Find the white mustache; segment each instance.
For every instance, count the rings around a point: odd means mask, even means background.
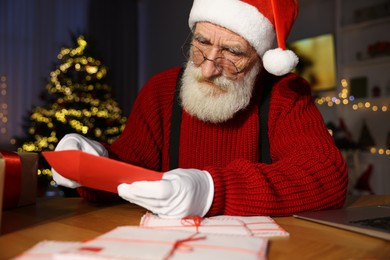
[[[234,81],[222,75],[209,79],[207,79],[202,75],[200,67],[195,69],[194,72],[194,76],[196,80],[200,83],[206,82],[210,83],[223,90],[227,90],[232,84],[233,82]]]

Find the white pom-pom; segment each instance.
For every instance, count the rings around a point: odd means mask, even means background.
[[[292,71],[298,63],[299,60],[297,56],[293,51],[289,50],[283,50],[280,48],[276,48],[278,49],[274,49],[266,51],[262,58],[264,68],[270,73],[274,75],[279,76],[284,75]]]

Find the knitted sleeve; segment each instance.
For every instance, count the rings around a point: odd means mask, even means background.
[[[120,160],[155,170],[160,170],[165,168],[163,164],[164,159],[168,152],[170,124],[172,109],[172,101],[178,73],[180,68],[179,67],[158,74],[151,78],[141,90],[138,96],[128,119],[127,124],[123,132],[117,140],[110,146],[110,152]]]
[[[206,167],[214,179],[215,192],[212,206],[208,213],[209,216],[218,214],[235,215],[260,215],[283,216],[299,212],[341,207],[345,200],[348,179],[346,164],[342,156],[326,128],[321,115],[313,102],[308,84],[302,79],[290,75],[276,84],[272,91],[269,115],[269,133],[272,164],[253,163],[246,160],[235,160],[224,168]]]
[[[176,83],[177,76],[180,69],[181,68],[177,67],[158,74],[151,78],[140,91],[132,110],[128,118],[125,129],[118,139],[110,146],[106,146],[110,154],[110,157],[142,167],[159,171],[163,169],[167,169],[168,154],[170,121],[171,116],[173,95]],[[80,196],[92,201],[110,201],[114,198],[119,198],[116,194],[112,194],[102,191],[82,187],[78,189]],[[107,175],[116,173],[107,172]]]

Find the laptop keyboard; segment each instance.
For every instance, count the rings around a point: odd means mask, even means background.
[[[356,224],[364,226],[372,227],[378,229],[389,231],[390,231],[390,215],[389,217],[385,217],[370,219],[360,220],[354,221],[350,221],[350,223]]]

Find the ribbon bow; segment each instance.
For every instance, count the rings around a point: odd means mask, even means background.
[[[196,228],[196,233],[198,233],[199,226],[201,226],[201,221],[202,223],[203,218],[199,216],[188,216],[181,219],[181,222],[183,226],[195,226]]]

